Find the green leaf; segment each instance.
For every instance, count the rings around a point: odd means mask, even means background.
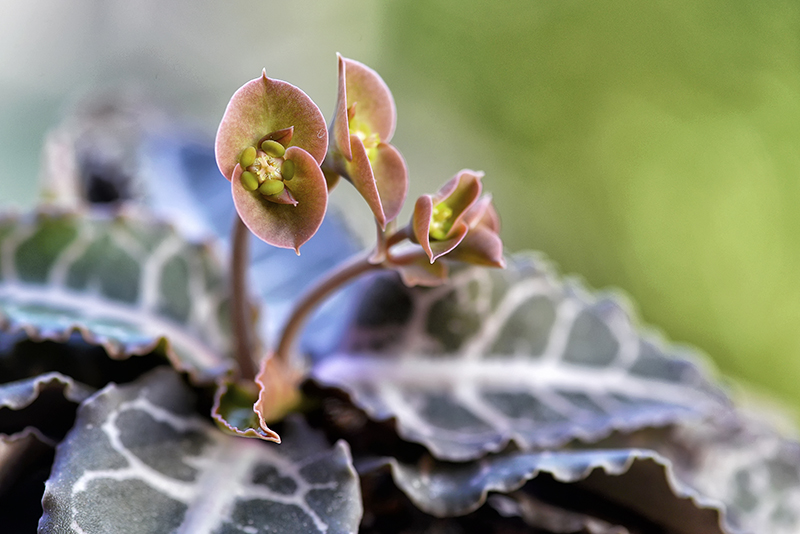
[[[379,278],[364,295],[360,311],[346,334],[342,349],[319,362],[311,372],[316,381],[346,390],[357,405],[378,421],[395,418],[401,437],[424,445],[438,458],[463,462],[503,448],[512,441],[524,449],[559,447],[575,438],[591,444],[617,430],[629,432],[643,427],[662,426],[687,419],[702,419],[727,409],[727,400],[703,375],[685,350],[678,354],[652,335],[639,333],[620,301],[610,295],[590,296],[574,281],[560,282],[539,257],[517,257],[505,271],[469,267],[454,274],[450,283],[434,289],[406,288],[394,277]]]
[[[190,392],[174,372],[163,367],[126,386],[109,385],[82,405],[74,428],[59,447],[43,500],[44,513],[39,531],[122,532],[134,533],[167,532],[218,533],[315,532],[331,534],[357,531],[362,512],[358,479],[351,465],[349,449],[341,440],[332,449],[324,438],[297,420],[289,420],[282,432],[284,444],[280,446],[225,435],[193,412],[195,402]]]
[[[196,381],[207,382],[229,369],[227,290],[220,267],[208,245],[189,244],[181,239],[170,226],[129,217],[82,216],[77,214],[40,213],[32,218],[0,218],[0,329],[15,331],[23,330],[34,340],[50,339],[64,341],[77,330],[87,342],[103,346],[111,357],[119,359],[150,353],[157,348],[163,350],[177,369],[189,372]]]

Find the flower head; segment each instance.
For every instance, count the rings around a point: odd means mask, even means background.
[[[408,187],[408,173],[404,159],[397,149],[389,143],[394,133],[396,118],[395,103],[389,88],[376,72],[362,63],[338,55],[339,67],[338,95],[335,116],[331,125],[330,146],[325,166],[333,172],[327,174],[333,186],[337,175],[343,176],[351,182],[365,199],[381,227],[397,217],[405,200]]]
[[[417,201],[412,218],[412,227],[415,240],[423,247],[431,262],[453,250],[467,234],[469,227],[463,220],[464,215],[479,197],[482,189],[481,179],[483,174],[468,170],[462,170],[450,180],[434,195],[422,195]]]
[[[218,167],[231,184],[235,207],[244,224],[259,238],[275,246],[297,250],[316,233],[324,217],[327,205],[327,188],[324,176],[319,166],[324,159],[328,142],[325,121],[319,109],[303,91],[289,83],[268,78],[264,72],[262,76],[243,85],[231,98],[217,132],[215,150]]]
[[[449,258],[477,264],[500,267],[504,266],[502,254],[502,243],[499,237],[499,218],[491,203],[491,196],[480,198],[482,187],[481,179],[483,174],[468,170],[462,170],[450,180],[434,195],[423,195],[417,200],[411,222],[414,240],[420,244],[431,262],[447,254]]]

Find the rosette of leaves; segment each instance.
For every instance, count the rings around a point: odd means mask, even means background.
[[[736,409],[700,356],[688,349],[675,347],[637,324],[621,295],[591,292],[573,279],[561,277],[540,254],[506,257],[507,270],[455,266],[445,282],[433,288],[407,287],[390,268],[349,291],[353,312],[342,306],[325,316],[340,329],[333,350],[315,342],[302,400],[295,413],[273,424],[283,438],[281,445],[226,435],[210,422],[209,412],[219,379],[232,369],[228,272],[218,260],[212,233],[203,244],[185,236],[186,221],[164,222],[151,215],[154,205],[121,194],[116,215],[94,209],[81,186],[80,166],[70,196],[84,199],[83,208],[4,217],[0,224],[0,524],[8,531],[72,532],[547,532],[794,533],[800,526],[800,445]],[[195,224],[212,230],[231,213],[230,186],[217,174],[213,146],[159,133],[158,142],[122,143],[138,157],[181,162],[169,184],[134,173],[126,178],[152,203],[164,188],[187,183],[185,194],[227,200],[191,211]],[[339,261],[349,239],[328,220],[319,229],[330,238],[317,249],[312,239],[299,259],[293,253],[253,255],[254,269],[270,266],[268,282],[254,277],[253,305],[290,307],[297,291],[275,292],[276,281],[290,280],[294,287],[319,273],[319,263]],[[245,140],[257,144],[265,134],[296,127],[285,148],[310,151],[294,122],[269,124]],[[495,214],[477,199],[482,215],[471,218],[459,207],[469,230],[497,231]],[[304,334],[307,340],[330,334],[312,327]],[[78,146],[62,139],[61,157]],[[193,157],[165,158],[165,149]]]

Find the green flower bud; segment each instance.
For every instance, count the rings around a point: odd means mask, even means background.
[[[283,179],[287,181],[292,179],[294,175],[295,171],[295,164],[290,160],[285,160],[282,165],[281,172]]]
[[[254,164],[256,157],[256,151],[255,147],[248,147],[240,154],[239,162],[242,168],[246,168]]]
[[[270,156],[278,158],[284,156],[285,152],[285,148],[279,142],[272,140],[265,140],[261,145],[261,149]]]
[[[279,180],[266,180],[258,189],[259,193],[265,196],[270,196],[278,194],[282,192],[285,187],[283,182]]]
[[[254,191],[259,188],[258,180],[254,174],[248,171],[244,171],[241,176],[241,181],[244,188],[249,191]]]

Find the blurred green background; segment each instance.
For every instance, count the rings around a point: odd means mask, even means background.
[[[593,288],[619,287],[632,296],[645,323],[658,325],[670,339],[697,346],[710,355],[725,374],[761,392],[778,397],[792,409],[800,404],[800,211],[800,3],[768,0],[570,1],[516,0],[501,2],[459,0],[235,2],[141,0],[135,2],[0,0],[0,203],[27,210],[35,200],[41,139],[72,101],[96,87],[137,89],[212,134],[232,91],[266,67],[268,74],[302,86],[329,117],[335,100],[336,51],[377,68],[394,91],[400,116],[394,144],[404,152],[410,166],[413,196],[434,189],[461,167],[483,169],[503,219],[505,240],[510,250],[535,249],[546,252],[565,273],[580,273]]]

